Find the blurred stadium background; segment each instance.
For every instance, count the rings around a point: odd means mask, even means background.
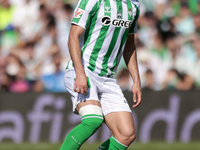
[[[70,97],[64,86],[63,79],[64,71],[68,61],[70,58],[67,44],[71,18],[78,0],[0,0],[0,150],[54,150],[59,148],[66,134],[76,125],[80,122],[80,117],[72,113]],[[141,5],[141,10],[138,25],[138,31],[136,35],[136,42],[138,57],[138,62],[142,85],[143,93],[143,101],[139,108],[133,109],[133,116],[135,120],[137,128],[137,141],[128,149],[176,150],[180,149],[185,150],[200,150],[200,141],[200,63],[200,0],[139,0]],[[131,85],[133,84],[122,58],[116,76],[117,80],[129,102],[131,107],[132,101]],[[88,150],[97,148],[99,143],[110,137],[110,132],[104,124],[96,134],[89,139],[86,145],[82,146],[82,150]]]

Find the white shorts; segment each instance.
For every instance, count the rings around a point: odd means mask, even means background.
[[[73,105],[73,109],[74,113],[78,113],[76,110],[77,105],[81,102],[88,100],[95,100],[99,101],[102,107],[102,111],[104,116],[112,112],[116,112],[123,111],[131,112],[129,105],[122,92],[118,84],[117,83],[116,79],[112,78],[105,77],[101,77],[95,74],[89,70],[90,69],[85,68],[85,73],[88,78],[89,81],[88,86],[90,83],[90,88],[88,88],[87,94],[79,94],[73,90],[76,74],[74,68],[69,68],[65,70],[65,76],[64,78],[65,86],[68,91],[71,95],[71,97]]]

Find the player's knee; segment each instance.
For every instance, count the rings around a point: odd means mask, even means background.
[[[117,133],[119,134],[115,135],[116,139],[117,139],[122,143],[126,145],[130,145],[136,138],[136,134],[134,129],[129,129],[131,128],[128,129],[124,129]]]
[[[79,111],[80,116],[81,114],[82,120],[82,124],[84,124],[84,125],[94,129],[95,130],[97,129],[102,125],[103,121],[103,116],[102,111],[100,107],[95,105],[88,105],[81,107]]]
[[[130,144],[135,141],[136,137],[136,133],[134,132],[131,136],[130,134],[129,140]]]
[[[128,132],[130,133],[123,134],[123,138],[125,138],[122,140],[126,141],[126,143],[130,144],[135,140],[136,136],[135,132],[133,130],[132,132]]]

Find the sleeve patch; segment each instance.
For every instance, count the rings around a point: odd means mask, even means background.
[[[75,13],[74,18],[80,18],[81,16],[85,11],[79,8],[78,8]]]

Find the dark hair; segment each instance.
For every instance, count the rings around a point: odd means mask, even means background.
[[[50,21],[49,23],[48,21],[47,28],[47,29],[51,29],[55,27],[56,27],[56,22],[52,21]]]
[[[46,6],[43,4],[42,3],[39,7],[39,10],[46,10]]]
[[[146,72],[146,74],[152,74],[153,73],[151,69],[147,69]]]
[[[189,8],[187,7],[189,7],[188,2],[184,1],[181,2],[181,7]]]
[[[64,10],[67,11],[73,11],[73,7],[69,4],[64,4]]]
[[[25,48],[29,48],[30,46],[30,48],[34,47],[35,43],[33,42],[27,42],[25,46]]]
[[[55,17],[53,17],[55,16],[50,13],[49,12],[46,16],[47,21],[50,22],[54,22],[55,24],[56,20]]]

